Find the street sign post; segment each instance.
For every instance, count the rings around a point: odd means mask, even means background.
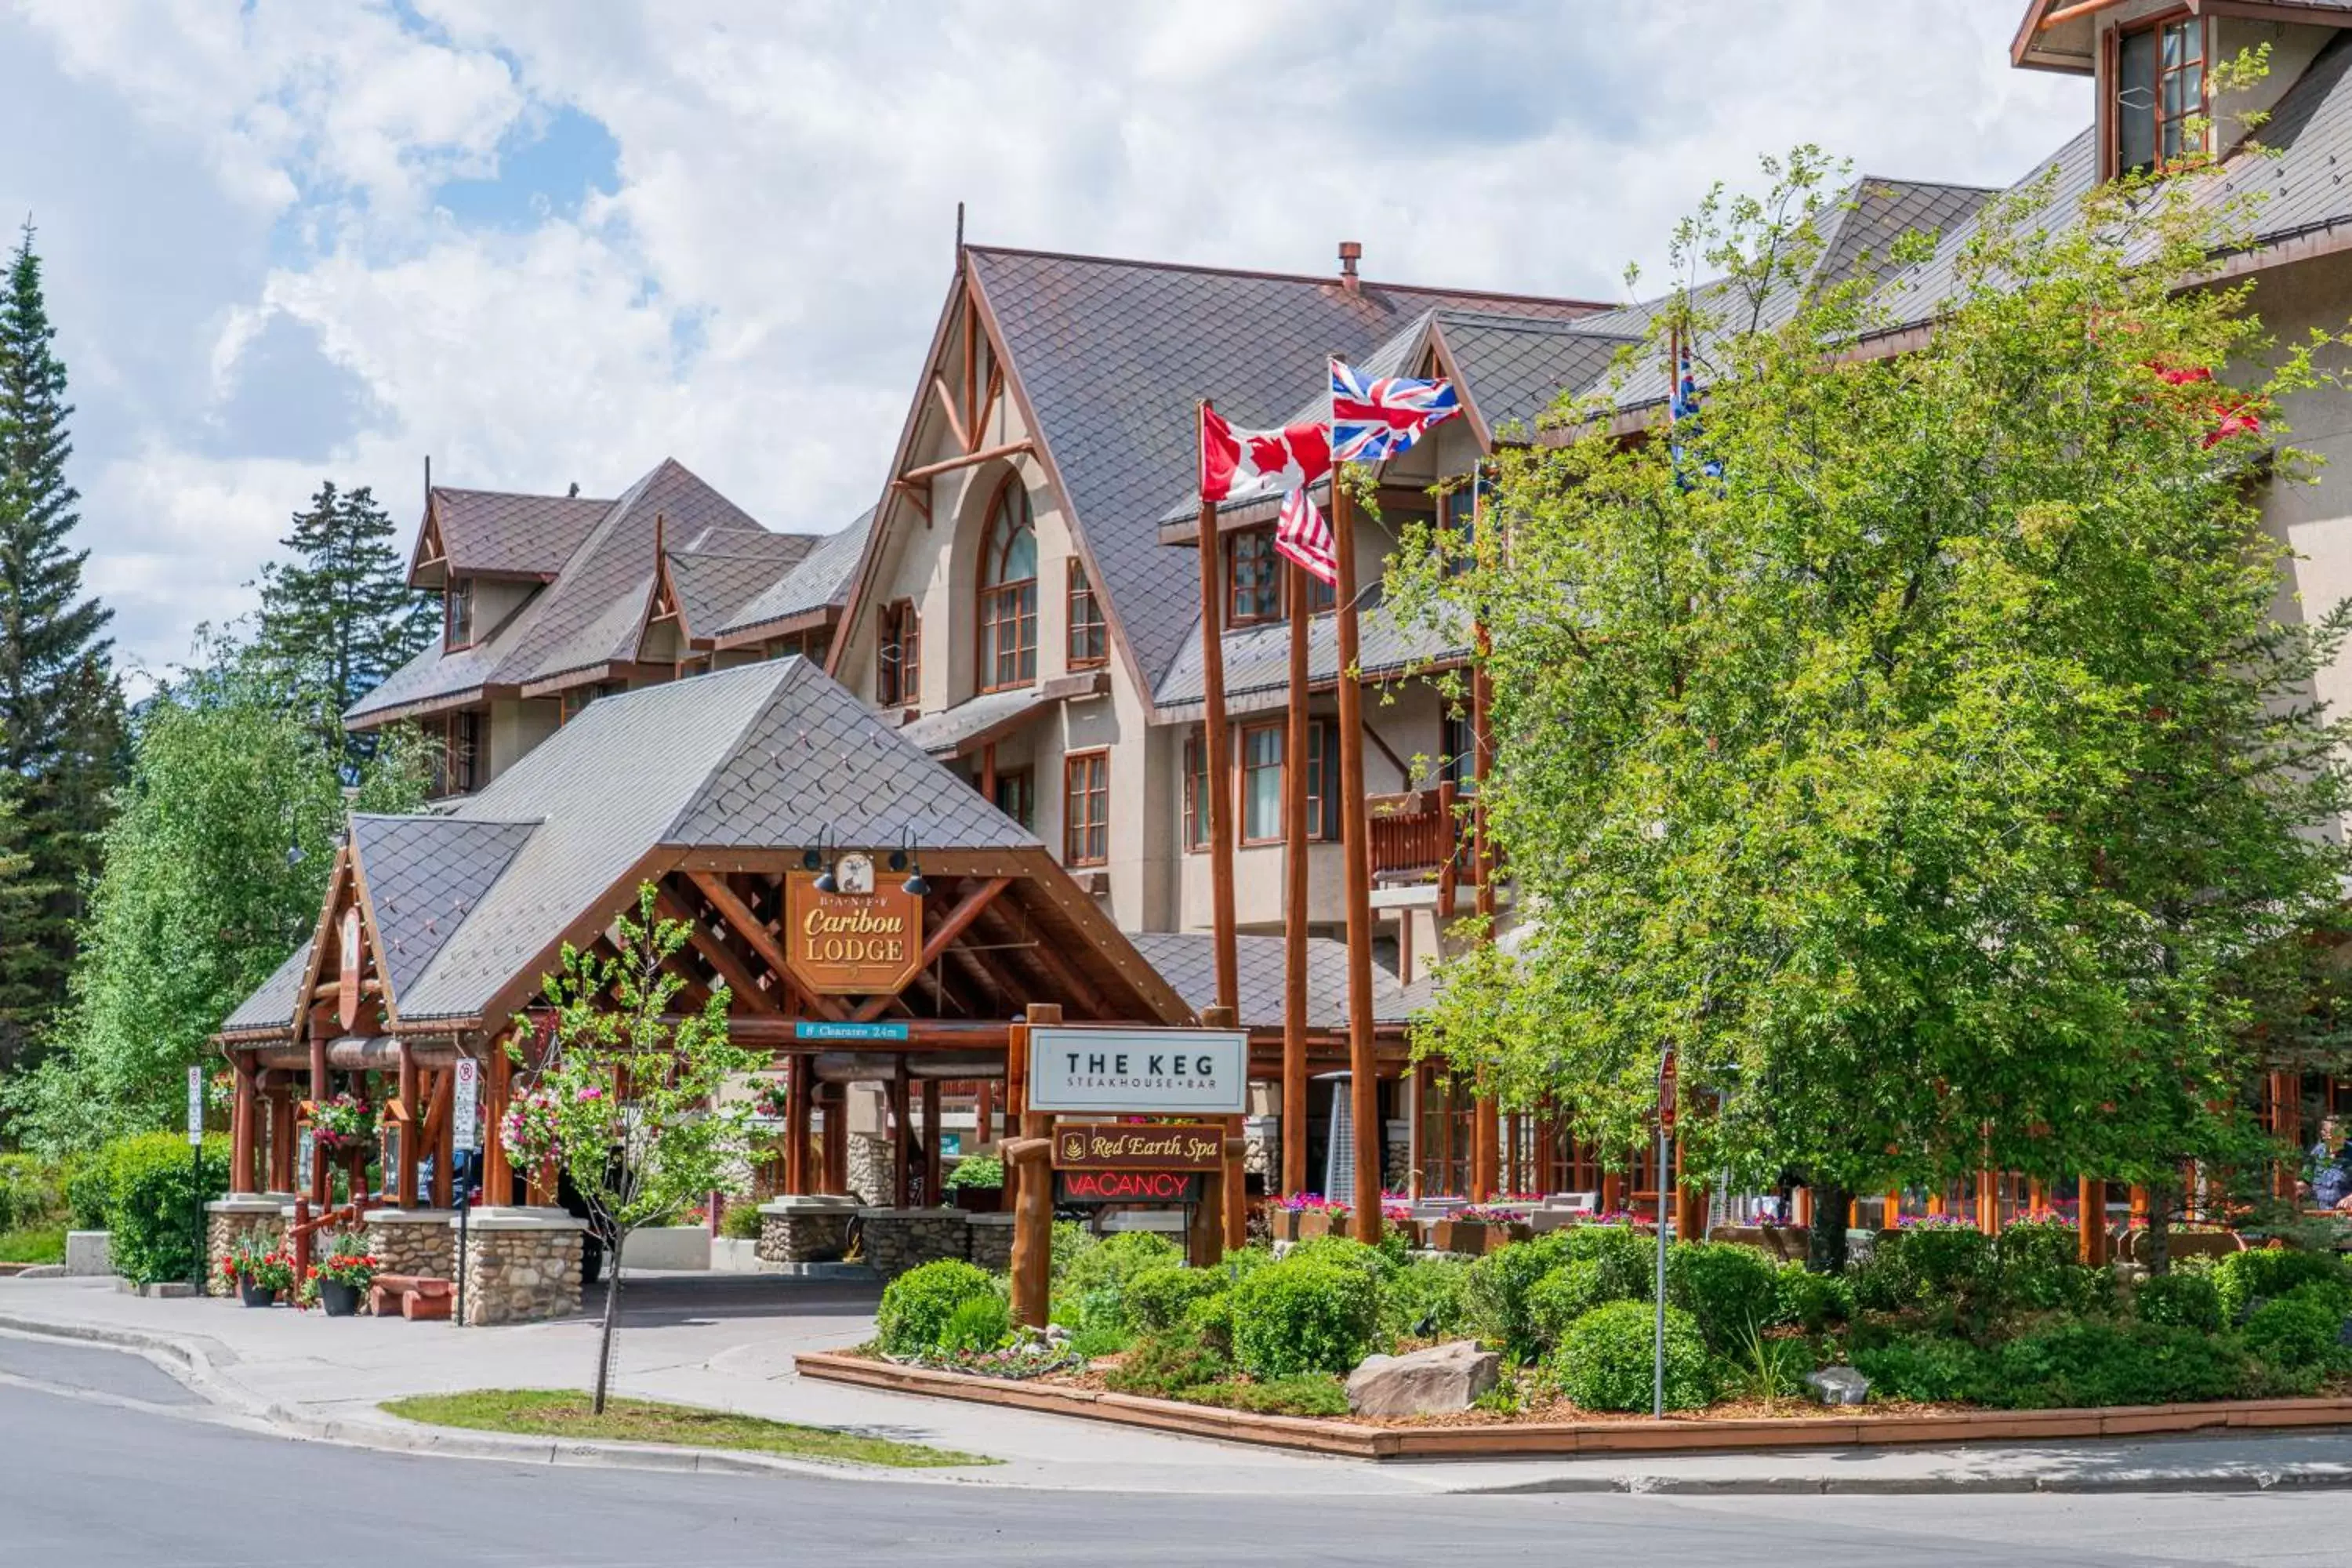
[[[201,1065],[192,1064],[187,1070],[186,1134],[192,1152],[192,1188],[195,1224],[192,1284],[199,1294],[204,1290],[208,1241],[206,1231],[202,1153],[204,1125],[204,1071]]]
[[[469,1221],[473,1181],[471,1161],[457,1161],[457,1154],[472,1154],[479,1149],[479,1063],[461,1056],[455,1064],[452,1111],[452,1152],[458,1208],[458,1227],[453,1323],[457,1327],[465,1324]]]

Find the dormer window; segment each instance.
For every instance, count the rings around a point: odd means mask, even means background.
[[[2112,86],[2110,145],[2112,172],[2117,175],[2147,172],[2200,155],[2207,150],[2202,119],[2208,112],[2209,33],[2205,17],[2176,15],[2114,34],[2108,61]]]
[[[471,579],[455,578],[449,582],[444,592],[445,626],[445,649],[452,651],[470,646],[474,640],[475,604],[475,586]]]

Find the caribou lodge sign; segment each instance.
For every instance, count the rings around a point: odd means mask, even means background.
[[[845,855],[835,865],[835,891],[820,891],[814,873],[794,872],[786,877],[786,955],[794,981],[811,994],[867,995],[897,993],[914,977],[920,965],[923,910],[921,897],[886,881],[877,886],[871,860],[861,855]]]

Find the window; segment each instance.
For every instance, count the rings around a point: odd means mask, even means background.
[[[2204,152],[2203,133],[2188,122],[2206,113],[2206,30],[2201,17],[2177,16],[2117,36],[2114,58],[2114,168],[2118,174],[2151,170]]]
[[[1065,761],[1065,801],[1064,805],[1065,865],[1072,867],[1098,866],[1108,861],[1108,752],[1104,750],[1069,754]]]
[[[1441,741],[1441,776],[1454,784],[1459,794],[1465,795],[1475,794],[1476,786],[1475,748],[1473,727],[1466,714],[1449,710],[1443,719]]]
[[[919,706],[920,634],[919,618],[912,600],[901,600],[884,607],[880,616],[877,642],[877,702],[883,708]]]
[[[1251,725],[1240,731],[1238,754],[1241,771],[1241,834],[1244,843],[1278,842],[1285,837],[1283,801],[1286,728],[1280,722]]]
[[[1236,626],[1281,618],[1284,613],[1281,592],[1280,557],[1276,554],[1272,530],[1255,530],[1231,534],[1227,539],[1228,624]]]
[[[1075,555],[1067,561],[1066,597],[1068,627],[1066,665],[1073,669],[1098,667],[1108,661],[1108,632],[1101,604],[1091,584],[1082,562]]]
[[[617,682],[604,682],[567,689],[560,696],[560,723],[568,723],[596,699],[618,693],[624,688]]]
[[[1024,828],[1034,829],[1035,801],[1034,774],[1027,769],[999,773],[996,777],[994,803],[1003,813]]]
[[[1336,722],[1327,720],[1311,721],[1308,729],[1307,779],[1307,819],[1309,838],[1337,842],[1340,837],[1339,777],[1339,733]]]
[[[1481,478],[1441,498],[1443,525],[1449,537],[1449,552],[1446,564],[1448,575],[1461,575],[1474,563],[1478,524],[1482,520],[1484,508],[1491,502],[1492,483]]]
[[[439,729],[440,749],[436,760],[433,793],[436,797],[471,793],[478,784],[480,712],[467,710],[448,715]]]
[[[1006,479],[992,505],[983,538],[979,576],[979,683],[982,690],[1003,689],[1032,683],[1036,676],[1037,574],[1036,548],[1030,499],[1016,475]]]
[[[1183,759],[1182,815],[1183,847],[1190,852],[1206,849],[1211,840],[1211,824],[1207,805],[1207,772],[1205,735],[1197,730],[1185,740]]]
[[[470,579],[457,578],[451,580],[444,593],[445,620],[445,649],[454,650],[470,646],[474,639],[475,584]]]

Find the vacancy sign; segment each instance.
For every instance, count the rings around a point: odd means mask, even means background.
[[[1034,1026],[1029,1029],[1030,1052],[1026,1108],[1037,1111],[1154,1115],[1171,1114],[1234,1115],[1244,1113],[1247,1102],[1247,1035],[1239,1030]]]

